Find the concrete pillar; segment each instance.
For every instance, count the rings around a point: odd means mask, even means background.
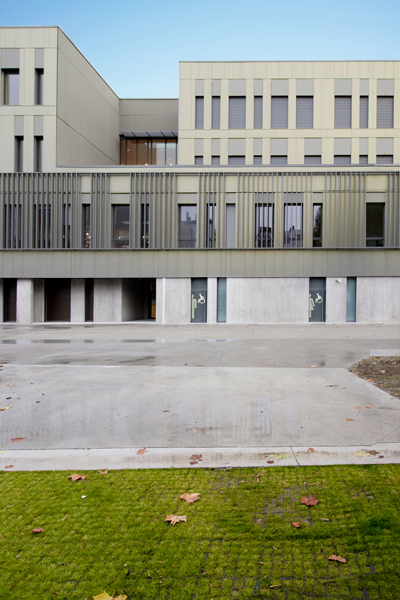
[[[34,287],[33,310],[33,321],[36,323],[44,322],[45,318],[45,284],[44,279],[34,279]]]
[[[4,296],[3,283],[3,279],[0,278],[0,323],[4,322]]]
[[[85,279],[71,279],[71,322],[80,323],[85,321]]]
[[[207,323],[215,324],[217,321],[217,278],[213,277],[214,278],[208,278],[207,283]]]
[[[163,324],[186,324],[190,323],[191,291],[191,278],[161,278],[157,279],[156,296],[157,305],[156,314],[156,322]]]
[[[333,323],[342,323],[346,322],[346,307],[347,285],[347,277],[336,277],[334,278],[326,278],[326,297],[325,318],[326,322]]]
[[[25,324],[33,322],[34,288],[34,283],[32,279],[17,279],[17,311],[16,309],[17,316],[17,323]]]
[[[122,322],[122,279],[94,279],[94,322]]]

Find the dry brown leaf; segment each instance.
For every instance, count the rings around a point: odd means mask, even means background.
[[[43,528],[36,528],[31,531],[36,534],[41,533],[43,532]]]
[[[366,406],[367,409],[371,409],[374,407],[370,406]]]
[[[275,462],[272,460],[268,460],[267,462],[268,464],[272,464]]]
[[[301,523],[299,522],[293,522],[291,523],[293,527],[298,528],[302,527],[301,526]]]
[[[109,470],[110,469],[100,470],[99,473],[100,474],[108,474]]]
[[[319,520],[328,522],[331,520],[327,518],[322,518]]]
[[[143,449],[139,449],[137,452],[137,455],[143,455],[143,454],[148,452],[149,451],[145,448],[141,448]]]
[[[314,449],[310,447],[310,448],[307,449],[307,453],[312,453],[316,451]]]
[[[361,409],[361,407],[357,406],[355,407],[353,408],[355,409]]]
[[[387,372],[384,370],[379,371],[382,373],[383,373]]]
[[[370,378],[365,380],[368,382],[372,382],[374,380]]]
[[[191,465],[198,464],[198,461],[190,461],[190,463]]]
[[[312,493],[309,497],[304,496],[301,498],[301,502],[306,505],[309,506],[313,506],[317,504],[319,502],[317,498],[316,499]]]
[[[180,498],[188,503],[193,503],[200,499],[200,494],[196,493],[191,493],[193,494],[188,493],[184,493],[186,494],[180,495]]]
[[[4,467],[7,468],[5,469],[12,468],[14,467],[14,465],[9,465]]]
[[[197,455],[193,454],[190,458],[189,460],[200,461],[202,461],[202,455]]]
[[[11,409],[11,406],[7,405],[7,406],[0,408],[0,411],[5,411]]]
[[[93,599],[94,600],[127,600],[127,596],[122,594],[116,597],[113,597],[109,596],[104,590],[104,592],[96,596],[92,597]]]
[[[13,442],[17,442],[27,438],[23,437],[18,437],[20,438],[14,438],[10,440]]]
[[[354,421],[354,419],[348,418],[347,417],[346,421]]]
[[[68,477],[68,478],[72,480],[72,482],[74,482],[80,479],[83,481],[85,480],[86,476],[87,475],[73,474]]]
[[[374,450],[370,450],[368,451],[370,455],[378,455],[379,453],[378,451]]]
[[[259,483],[261,475],[261,472],[259,472],[256,476],[256,482]]]
[[[328,560],[335,561],[343,563],[347,563],[347,560],[344,558],[337,555],[331,555],[328,559]]]
[[[164,519],[164,523],[165,521],[169,521],[173,526],[180,521],[187,522],[187,517],[185,516],[176,515],[170,514],[172,515],[166,515],[168,516]]]

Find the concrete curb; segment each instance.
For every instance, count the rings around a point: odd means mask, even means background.
[[[138,454],[138,448],[104,449],[24,450],[0,450],[0,471],[63,470],[120,469],[190,468],[268,467],[279,466],[309,466],[357,464],[381,464],[400,463],[400,443],[382,444],[371,446],[320,447],[311,449],[304,447],[263,447],[191,448],[147,448],[143,454]]]

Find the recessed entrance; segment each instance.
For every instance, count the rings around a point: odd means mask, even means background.
[[[122,321],[151,320],[156,319],[156,280],[152,278],[140,278],[136,279],[122,279]]]
[[[16,279],[3,279],[3,318],[4,322],[16,322]]]
[[[71,309],[71,279],[47,279],[45,282],[45,321],[70,321]]]
[[[326,278],[310,278],[309,297],[309,322],[325,322],[325,307],[326,285]]]

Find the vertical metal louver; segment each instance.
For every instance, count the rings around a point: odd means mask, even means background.
[[[204,97],[203,97],[198,96],[197,98],[196,96],[195,109],[195,128],[198,129],[204,129]]]
[[[220,129],[220,97],[218,96],[213,96],[212,99],[212,129]]]
[[[361,96],[360,99],[360,122],[359,127],[362,128],[368,128],[368,108],[369,100],[368,96]]]
[[[351,128],[351,96],[335,96],[335,128]]]
[[[306,128],[310,129],[313,128],[313,96],[298,96],[296,100],[296,128]]]
[[[246,129],[246,97],[229,97],[229,129]]]
[[[262,129],[263,125],[263,97],[261,96],[255,96],[254,99],[254,129]]]
[[[273,96],[271,99],[271,129],[288,129],[288,96]]]
[[[393,100],[393,96],[377,96],[377,128],[393,128],[393,109],[394,105]]]

